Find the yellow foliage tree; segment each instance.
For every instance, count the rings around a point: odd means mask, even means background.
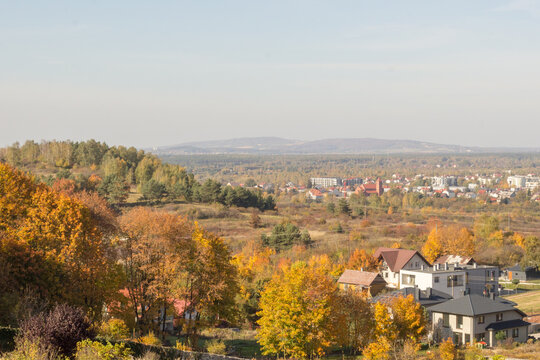
[[[422,252],[427,261],[432,263],[434,261],[442,254],[443,249],[441,239],[441,235],[437,228],[430,231],[430,233],[427,240],[422,249]]]
[[[452,338],[448,338],[440,344],[439,348],[440,358],[443,360],[454,360],[458,357],[457,356],[456,350],[454,344],[451,339]]]
[[[262,351],[264,355],[279,354],[298,359],[304,359],[323,355],[326,349],[334,342],[333,323],[332,319],[334,302],[336,298],[337,288],[335,282],[319,268],[315,268],[303,262],[296,262],[290,266],[278,271],[273,277],[261,295],[259,316],[257,338],[262,347]]]
[[[421,337],[425,334],[426,328],[426,320],[423,309],[419,303],[415,301],[414,297],[411,294],[406,297],[401,296],[394,300],[391,305],[394,323],[397,331],[397,339],[402,343],[408,340],[412,341],[416,343],[420,341]]]

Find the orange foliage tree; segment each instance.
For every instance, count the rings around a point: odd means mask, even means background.
[[[365,271],[376,271],[380,265],[380,261],[378,259],[374,258],[372,254],[368,254],[364,249],[355,249],[352,255],[351,255],[347,264],[347,268],[350,269],[359,270],[363,269]]]

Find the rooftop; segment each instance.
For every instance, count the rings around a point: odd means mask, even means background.
[[[527,316],[525,314],[503,299],[497,298],[493,299],[475,294],[470,294],[459,298],[455,299],[433,306],[430,310],[434,312],[446,313],[469,316],[472,316],[513,310],[518,312],[523,316]]]
[[[429,264],[423,257],[420,253],[414,250],[401,249],[393,248],[388,248],[380,247],[374,252],[373,256],[378,259],[382,257],[392,272],[397,272],[401,270],[415,254],[418,254],[425,262]]]
[[[368,286],[379,283],[382,284],[386,284],[386,282],[378,273],[362,271],[352,270],[345,270],[337,282],[341,283],[350,284],[364,286]]]

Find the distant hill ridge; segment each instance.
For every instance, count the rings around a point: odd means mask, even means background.
[[[495,148],[473,147],[432,143],[428,142],[409,140],[397,140],[366,138],[340,138],[308,141],[281,138],[277,137],[250,137],[224,140],[203,141],[182,143],[178,145],[160,147],[153,149],[154,153],[163,155],[188,154],[375,154],[416,153],[477,153],[500,152],[539,152],[540,148]]]

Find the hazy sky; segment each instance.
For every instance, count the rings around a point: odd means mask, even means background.
[[[28,139],[96,139],[109,143],[144,147],[192,141],[250,136],[277,136],[301,139],[316,139],[332,137],[356,137],[397,138],[480,146],[540,146],[540,0],[408,1],[271,0],[117,1],[26,1],[0,0],[0,146]]]

